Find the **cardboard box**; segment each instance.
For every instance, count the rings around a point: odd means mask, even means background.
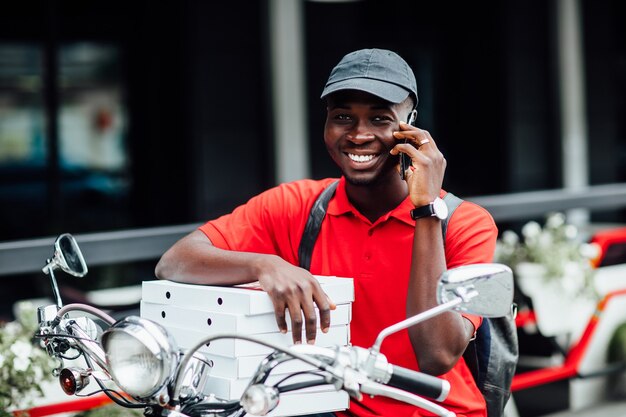
[[[255,283],[229,287],[186,284],[163,280],[142,282],[142,300],[153,303],[181,306],[191,309],[197,309],[224,313],[250,315],[273,313],[274,307],[268,295]],[[352,279],[326,276],[315,276],[325,292],[336,304],[346,304],[354,301],[354,288]]]
[[[266,358],[267,354],[262,355],[230,357],[203,353],[203,355],[213,366],[211,370],[211,376],[234,379],[249,378],[253,376],[262,360]],[[275,368],[272,373],[277,375],[312,370],[314,367],[297,360],[293,360],[282,363]]]
[[[235,379],[223,378],[211,376],[207,382],[204,390],[206,394],[212,393],[219,398],[230,400],[241,398],[251,379],[250,378],[240,379]],[[304,388],[300,390],[284,394],[303,394],[307,393],[335,391],[334,385],[325,384],[322,385]],[[299,374],[291,377],[280,385],[286,385],[300,382],[321,380],[322,378],[319,376],[308,374]],[[273,375],[273,372],[264,383],[270,387],[286,378],[286,375]]]
[[[279,405],[267,416],[274,417],[293,416],[338,411],[347,409],[349,406],[349,395],[343,391],[326,391],[324,392],[292,393],[286,393],[281,395]]]
[[[254,356],[267,355],[273,351],[271,348],[248,341],[235,339],[221,339],[210,342],[209,346],[206,345],[199,349],[199,352],[215,355],[236,358],[242,356]],[[329,347],[337,345],[348,345],[350,338],[349,325],[330,326],[328,333],[318,332],[316,339],[316,344],[323,347]],[[207,337],[211,333],[169,326],[165,328],[173,337],[179,347],[184,349],[188,349],[194,346],[200,341]],[[269,342],[285,346],[291,346],[293,343],[291,332],[285,334],[273,332],[271,333],[257,334],[253,336]]]
[[[193,330],[198,330],[215,333],[232,332],[243,334],[259,334],[279,331],[274,312],[256,315],[230,314],[220,313],[180,307],[171,305],[158,304],[141,301],[140,308],[140,316],[154,321],[165,327],[187,328]],[[337,305],[335,310],[331,310],[331,325],[345,325],[350,322],[351,308],[350,304]],[[289,330],[291,330],[291,320],[288,312],[286,320]],[[316,309],[319,327],[319,314]]]

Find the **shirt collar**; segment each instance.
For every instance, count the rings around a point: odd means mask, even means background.
[[[345,177],[342,176],[339,181],[334,197],[330,201],[327,210],[328,214],[337,216],[351,212],[358,212],[352,205],[349,201],[346,193],[345,184]]]
[[[352,213],[359,217],[363,217],[350,202],[347,196],[345,187],[346,183],[345,177],[341,176],[339,183],[334,196],[330,201],[326,212],[330,215],[339,216],[348,213]],[[409,198],[408,195],[398,206],[380,218],[376,223],[387,220],[389,217],[393,217],[409,225],[414,226],[416,221],[410,217],[410,212],[414,207]],[[445,196],[445,191],[441,190],[440,197]]]

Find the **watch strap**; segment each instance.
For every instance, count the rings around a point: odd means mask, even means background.
[[[414,220],[425,217],[429,217],[434,216],[433,204],[429,202],[429,204],[415,208],[410,211],[411,218]]]

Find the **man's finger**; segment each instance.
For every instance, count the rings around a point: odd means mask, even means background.
[[[292,336],[294,344],[298,344],[302,342],[302,325],[303,321],[302,314],[302,310],[300,305],[295,303],[290,303],[288,307],[289,313],[291,320],[291,325]]]
[[[330,311],[336,309],[335,303],[326,295],[320,287],[319,291],[315,291],[314,299],[319,311],[320,327],[323,333],[327,333],[331,324]]]
[[[397,131],[393,132],[393,137],[397,140],[407,140],[412,142],[417,146],[425,140],[432,144],[436,147],[436,143],[428,131],[419,128],[415,128],[410,130]]]
[[[278,305],[274,305],[275,309],[275,313],[276,321],[278,327],[281,333],[286,333],[288,330],[285,314],[285,306],[282,302]]]
[[[317,331],[317,318],[316,311],[312,302],[306,306],[303,306],[304,321],[305,325],[306,339],[307,343],[314,345]]]

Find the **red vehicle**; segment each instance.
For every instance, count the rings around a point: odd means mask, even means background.
[[[603,231],[595,234],[590,241],[599,245],[602,254],[594,261],[595,273],[595,287],[601,297],[580,334],[573,342],[566,345],[553,343],[554,353],[563,355],[561,364],[520,372],[514,377],[512,385],[513,399],[522,391],[543,386],[561,381],[569,381],[569,408],[575,410],[599,404],[609,398],[614,384],[609,384],[612,378],[626,370],[626,346],[614,336],[622,329],[626,329],[626,227]],[[532,308],[525,308],[520,310],[515,322],[522,333],[527,329],[535,327],[537,318]],[[519,415],[513,403],[507,410],[507,417],[513,417]],[[609,355],[609,344],[614,348]]]

